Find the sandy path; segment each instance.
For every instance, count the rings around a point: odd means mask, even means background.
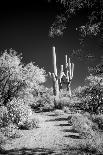
[[[49,150],[57,151],[59,155],[63,150],[67,150],[67,148],[72,147],[73,147],[79,143],[80,142],[79,135],[79,134],[71,130],[71,126],[68,122],[68,114],[60,113],[62,114],[56,115],[55,116],[55,112],[49,112],[51,113],[45,112],[47,113],[36,114],[36,116],[39,120],[40,121],[39,128],[31,130],[27,130],[21,131],[23,136],[20,138],[18,138],[5,145],[4,147],[6,150],[10,150],[19,149],[19,150],[23,148],[30,149],[32,149],[32,151],[38,148],[38,149],[40,153],[40,148],[43,152],[44,149],[46,153],[47,150],[51,151]],[[48,152],[47,154],[49,154]]]

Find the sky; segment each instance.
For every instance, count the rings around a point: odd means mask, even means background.
[[[53,72],[52,59],[52,48],[54,45],[56,49],[57,59],[57,65],[59,70],[60,65],[65,64],[65,54],[67,54],[71,59],[71,60],[74,64],[74,76],[72,82],[72,89],[74,89],[79,86],[82,86],[87,75],[89,75],[88,72],[88,66],[92,66],[100,62],[100,57],[102,54],[102,49],[100,45],[99,39],[90,39],[88,40],[83,48],[83,55],[87,55],[89,53],[93,55],[96,59],[90,61],[88,57],[87,59],[86,57],[81,60],[78,56],[72,54],[73,49],[77,50],[81,48],[79,39],[80,37],[79,33],[75,30],[77,26],[81,26],[80,25],[85,23],[87,18],[83,18],[86,14],[85,10],[80,16],[79,14],[73,17],[68,24],[68,27],[65,32],[63,36],[61,37],[50,38],[49,35],[49,29],[55,19],[55,15],[56,16],[58,12],[60,13],[59,5],[52,0],[48,2],[48,0],[38,0],[33,3],[28,1],[24,3],[18,2],[20,1],[15,1],[11,3],[9,2],[3,2],[5,3],[0,5],[0,51],[3,51],[7,49],[9,50],[11,48],[15,50],[19,53],[22,53],[24,63],[28,63],[32,61],[33,62],[41,68],[45,68],[47,75],[49,71],[50,72]],[[52,86],[52,82],[50,78],[48,78],[46,83],[44,84],[48,87]]]

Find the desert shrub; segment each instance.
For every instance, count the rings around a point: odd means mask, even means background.
[[[0,131],[3,135],[4,136],[8,138],[19,138],[21,136],[19,132],[18,128],[15,124],[11,123],[9,124],[8,125],[8,126],[1,128]]]
[[[0,131],[0,148],[1,150],[1,145],[5,144],[6,143],[8,138],[7,137],[3,135],[2,131]]]
[[[30,96],[31,93],[35,88],[38,92],[41,86],[40,85],[46,81],[46,74],[44,69],[37,66],[32,62],[25,65],[21,62],[22,58],[20,55],[17,55],[17,52],[11,49],[8,51],[4,51],[0,57],[0,105],[5,105],[9,102],[15,97],[17,98],[18,97],[24,93],[25,95],[24,99],[28,101],[26,102],[33,102],[33,98],[31,97]]]
[[[73,115],[71,119],[73,129],[77,130],[82,138],[92,138],[94,136],[94,132],[97,128],[98,129],[97,125],[93,123],[91,119],[89,118],[91,118],[89,113],[87,114],[83,114],[85,115],[78,113],[74,115]]]
[[[0,57],[0,95],[1,105],[6,105],[6,104],[10,99],[11,101],[13,97],[17,95],[18,91],[22,88],[24,83],[22,79],[22,68],[23,66],[21,62],[21,58],[20,55],[15,55],[17,54],[15,50],[10,49],[9,52],[5,51]]]
[[[30,106],[31,105],[35,102],[35,98],[32,93],[33,90],[29,88],[26,88],[21,91],[19,93],[18,97],[22,99],[24,103],[25,103]]]
[[[103,89],[99,84],[97,85],[89,88],[85,91],[85,95],[83,99],[83,103],[85,111],[86,111],[97,114],[102,113],[103,105]]]
[[[36,103],[33,104],[35,105],[33,105],[35,110],[45,111],[49,111],[53,109],[54,107],[54,97],[52,96],[50,96],[46,94],[44,96],[40,97],[40,95],[37,99],[36,97]]]
[[[95,132],[94,130],[94,133],[92,137],[93,138],[87,139],[85,139],[85,142],[80,144],[80,146],[79,146],[82,151],[84,150],[85,152],[91,154],[89,153],[93,154],[91,153],[98,155],[102,155],[103,151],[103,134],[99,132]]]
[[[24,100],[20,98],[14,98],[12,101],[7,104],[7,107],[9,111],[9,116],[12,122],[16,124],[16,125],[20,127],[21,125],[24,126],[22,125],[26,126],[26,125],[30,126],[30,122],[32,127],[33,126],[34,128],[34,123],[32,119],[33,113],[30,107],[25,103],[24,104]],[[36,119],[35,122],[35,127],[37,123],[36,124]]]
[[[19,125],[19,129],[26,130],[30,130],[34,128],[38,128],[39,127],[38,122],[39,122],[36,118],[30,119],[30,118],[24,122],[20,122]]]
[[[62,110],[64,111],[64,113],[72,114],[72,111],[68,106],[64,106]]]
[[[8,111],[7,107],[3,106],[0,106],[0,128],[3,127],[7,126],[9,124],[10,120],[8,113]]]
[[[92,115],[92,121],[97,124],[98,128],[98,130],[103,131],[103,114],[99,114],[101,115]]]
[[[61,89],[60,92],[59,96],[60,94],[60,98],[65,97],[70,98],[70,95],[68,91],[66,90],[68,89]]]
[[[61,97],[63,98],[58,98],[60,99],[56,100],[56,108],[61,109],[69,109],[69,111],[73,112],[71,113],[76,113],[78,111],[82,111],[81,107],[80,109],[81,100],[77,97],[70,97],[72,98],[68,97]]]
[[[72,116],[71,121],[74,129],[80,133],[78,134],[82,137],[80,138],[85,138],[85,139],[84,143],[80,143],[80,148],[82,151],[85,150],[89,152],[89,153],[91,152],[95,152],[97,154],[101,154],[103,151],[103,131],[102,133],[101,128],[100,124],[101,126],[103,121],[103,116],[95,115],[90,115],[90,114],[86,112],[87,113],[81,114],[76,114]]]
[[[88,112],[93,114],[97,114],[102,113],[103,109],[103,87],[100,82],[98,83],[96,82],[95,84],[94,79],[93,77],[92,81],[88,87],[83,87],[83,90],[81,87],[81,91],[76,92],[75,96],[77,97],[79,102],[77,102],[74,106],[84,111],[84,112]],[[96,80],[98,79],[97,77]]]
[[[70,100],[70,98],[68,97],[61,97],[63,98],[59,98],[58,102],[59,103],[57,104],[62,106],[60,107],[69,106]]]
[[[32,98],[34,98],[32,105],[31,103],[30,105],[34,111],[50,111],[54,109],[54,98],[52,90],[50,88],[42,87],[43,88],[38,91],[38,95],[36,95]]]
[[[55,98],[55,108],[59,109],[63,109],[64,107],[68,107],[69,109],[74,110],[75,101],[74,103],[73,98],[67,97],[61,97],[58,99],[59,98]]]

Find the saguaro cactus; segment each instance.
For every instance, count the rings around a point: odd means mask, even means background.
[[[65,68],[63,72],[63,65],[61,65],[61,68],[59,73],[58,74],[56,63],[56,56],[55,47],[53,47],[53,52],[52,50],[53,54],[52,52],[53,56],[53,69],[54,73],[50,73],[49,71],[50,78],[51,76],[53,83],[53,89],[54,97],[55,95],[58,99],[59,97],[59,93],[60,89],[62,89],[63,80],[62,82],[63,75],[65,77],[66,81],[65,83],[67,87],[67,91],[69,91],[69,95],[71,96],[71,88],[70,88],[72,77],[73,79],[74,64],[70,62],[70,57],[67,61],[67,54],[65,57]]]
[[[53,60],[53,69],[54,73],[50,73],[49,71],[50,78],[51,76],[53,83],[53,92],[56,97],[59,97],[59,88],[58,77],[57,72],[56,59],[55,47],[53,47],[53,54],[52,52]]]
[[[70,88],[72,78],[73,78],[74,67],[74,63],[71,63],[70,61],[70,57],[68,60],[67,55],[65,55],[65,72],[64,70],[65,74],[66,82],[67,87],[67,91],[69,91],[69,95],[71,96],[71,86]]]

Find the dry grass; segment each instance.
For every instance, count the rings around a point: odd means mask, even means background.
[[[95,154],[102,153],[103,151],[103,132],[100,132],[99,129],[98,124],[93,122],[89,114],[90,113],[85,113],[84,115],[82,114],[77,114],[73,115],[71,120],[72,124],[72,128],[79,132],[79,133],[81,137],[81,138],[85,139],[83,144],[80,144],[80,148],[83,150],[87,150],[92,152],[93,151],[97,153]]]

